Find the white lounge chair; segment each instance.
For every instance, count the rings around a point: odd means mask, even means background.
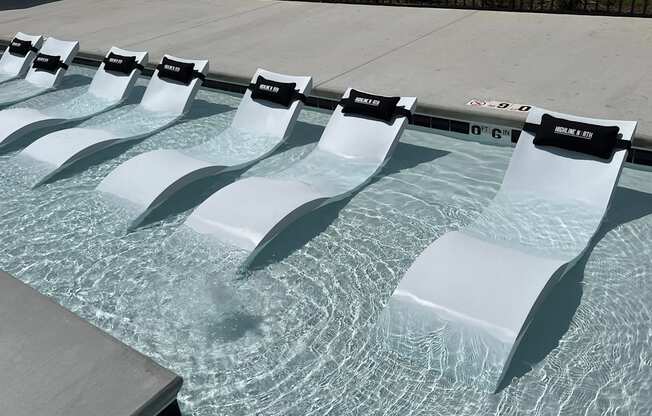
[[[0,147],[5,146],[33,131],[47,127],[51,127],[73,121],[79,121],[108,110],[119,105],[125,100],[139,75],[147,58],[147,52],[134,52],[112,47],[95,74],[86,92],[78,96],[40,110],[29,108],[13,108],[0,111]]]
[[[449,232],[430,245],[413,263],[393,294],[392,303],[403,310],[430,311],[433,321],[443,320],[462,328],[469,328],[501,352],[496,354],[500,374],[495,383],[499,386],[509,367],[510,362],[539,305],[548,292],[581,257],[603,219],[627,154],[626,146],[616,147],[607,159],[558,147],[535,145],[533,134],[525,129],[520,136],[500,189],[493,201],[473,223],[459,231]],[[529,113],[526,126],[540,124],[545,113],[563,119],[603,126],[618,126],[622,143],[629,144],[637,122],[592,119],[555,113],[534,107]],[[559,140],[566,140],[569,136],[592,137],[579,129],[572,131],[559,124],[554,127]]]
[[[10,44],[5,50],[0,59],[0,84],[15,79],[23,77],[26,74],[43,43],[43,37],[40,35],[29,35],[18,31]]]
[[[269,177],[250,177],[236,182],[218,191],[197,207],[184,223],[197,232],[205,234],[250,253],[244,263],[245,267],[265,245],[286,226],[308,212],[348,196],[369,182],[374,175],[381,170],[394,149],[411,113],[416,105],[416,97],[397,97],[399,112],[394,114],[388,122],[360,115],[344,114],[342,104],[338,105],[327,125],[315,149],[303,159],[281,172]],[[343,97],[345,102],[353,90],[348,89]]]
[[[86,121],[79,127],[61,130],[46,135],[28,146],[18,154],[16,158],[27,158],[43,166],[44,176],[33,186],[38,186],[69,165],[89,155],[116,144],[149,136],[171,125],[187,113],[208,69],[208,60],[188,60],[165,55],[151,78],[140,103],[120,107]],[[183,80],[174,79],[176,72],[165,71],[164,65],[179,67],[184,64],[190,64],[179,72]]]
[[[303,105],[301,97],[311,91],[312,77],[283,75],[264,70],[258,69],[253,78],[250,88],[246,91],[230,126],[208,142],[191,148],[175,150],[170,149],[158,150],[141,154],[125,162],[109,174],[98,186],[99,191],[110,194],[130,203],[136,211],[136,216],[131,223],[130,228],[138,226],[147,215],[181,188],[196,180],[222,172],[243,168],[267,156],[278,148],[290,135]],[[252,99],[252,89],[256,89],[258,80],[262,88],[271,83],[285,83],[287,89],[295,93],[289,102],[280,104],[261,98]]]
[[[39,52],[34,59],[24,79],[17,79],[0,84],[0,106],[6,106],[34,97],[57,87],[61,81],[68,67],[71,63],[78,51],[80,44],[76,41],[64,41],[49,37],[44,42]]]

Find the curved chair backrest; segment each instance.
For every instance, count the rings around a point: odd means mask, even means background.
[[[187,85],[176,81],[160,78],[157,69],[152,76],[140,104],[148,110],[153,111],[177,114],[185,114],[190,108],[191,103],[199,88],[202,82],[199,78],[195,78]],[[195,60],[178,58],[170,55],[163,56],[176,61],[187,63],[194,63],[194,69],[199,72],[205,75],[207,73],[209,65],[207,60]]]
[[[105,70],[105,64],[101,63],[91,82],[88,92],[96,96],[104,98],[110,101],[120,101],[125,99],[140,74],[140,69],[134,68],[129,75],[121,73],[111,72]],[[122,49],[114,46],[110,50],[107,56],[111,53],[117,54],[123,56],[134,56],[139,64],[143,65],[147,64],[148,52],[137,52]]]
[[[16,76],[21,76],[27,73],[31,65],[31,64],[37,53],[33,51],[29,51],[25,56],[18,56],[9,52],[9,48],[7,48],[0,59],[0,73]],[[20,40],[30,41],[33,48],[40,49],[43,43],[43,36],[39,35],[29,35],[18,31],[14,37]]]
[[[296,120],[303,106],[301,100],[296,100],[287,108],[275,103],[259,100],[252,100],[251,91],[247,89],[239,105],[231,126],[235,128],[239,128],[281,138],[287,138],[291,133]],[[251,81],[255,84],[259,76],[272,81],[287,83],[295,83],[298,91],[303,94],[309,94],[312,87],[312,76],[293,76],[280,74],[258,68]]]
[[[48,37],[44,42],[42,47],[39,52],[48,55],[59,56],[64,64],[70,65],[79,49],[79,41],[64,41],[56,39],[52,37]],[[46,71],[37,71],[32,65],[25,79],[31,83],[40,87],[51,88],[57,86],[65,73],[65,68],[59,68],[53,73]]]
[[[520,136],[504,178],[500,192],[531,192],[535,190],[539,196],[549,199],[582,201],[603,210],[607,208],[627,153],[625,149],[617,150],[609,161],[592,156],[552,147],[538,147],[533,144],[533,134],[523,131]],[[626,121],[595,119],[575,116],[549,111],[539,108],[531,108],[526,122],[537,124],[541,122],[542,115],[547,113],[553,116],[575,121],[599,125],[619,127],[622,140],[631,140],[637,124],[635,121]]]
[[[350,116],[342,113],[342,106],[338,105],[326,126],[318,145],[319,149],[349,158],[361,158],[366,160],[383,162],[395,146],[402,131],[408,123],[406,117],[397,117],[390,123],[361,116]],[[408,110],[413,111],[416,105],[416,97],[401,97],[398,106],[403,106]],[[351,88],[345,92],[343,98],[348,98]]]

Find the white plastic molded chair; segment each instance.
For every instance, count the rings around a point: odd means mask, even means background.
[[[117,106],[125,100],[140,74],[140,69],[134,68],[129,75],[120,73],[105,71],[103,62],[95,74],[86,92],[76,97],[56,104],[41,110],[26,108],[14,108],[0,111],[0,147],[8,145],[26,134],[39,129],[50,127],[73,121],[78,121],[88,118]],[[109,53],[135,57],[138,64],[145,64],[147,59],[147,52],[134,52],[112,47]]]
[[[15,79],[20,78],[26,74],[30,67],[34,58],[36,57],[37,52],[33,51],[29,51],[25,56],[18,56],[9,52],[9,47],[7,47],[2,55],[0,59],[0,84]],[[39,35],[29,35],[21,32],[17,32],[14,38],[17,39],[31,42],[33,48],[40,49],[43,42],[43,36]]]
[[[117,197],[133,206],[137,213],[131,224],[131,228],[138,226],[147,215],[176,192],[193,181],[225,171],[243,168],[267,156],[277,149],[290,135],[304,103],[297,99],[287,108],[277,104],[262,100],[252,100],[251,91],[246,90],[230,127],[208,142],[192,148],[175,150],[167,149],[148,152],[137,156],[125,162],[108,175],[98,186],[98,190]],[[311,77],[282,75],[258,68],[252,80],[254,84],[260,75],[273,82],[296,83],[296,90],[303,94],[309,93],[312,85]]]
[[[158,69],[151,78],[140,103],[117,108],[84,122],[82,127],[60,130],[46,135],[25,148],[17,157],[26,158],[45,166],[44,172],[48,172],[34,186],[38,186],[69,165],[91,154],[116,144],[149,136],[171,125],[187,113],[202,82],[200,78],[195,78],[187,85],[179,82],[158,77]],[[196,71],[205,74],[208,70],[208,60],[188,60],[166,55],[170,59],[186,63],[194,63]],[[95,119],[101,117],[100,121]]]
[[[505,375],[514,354],[533,317],[537,307],[549,291],[582,256],[602,221],[607,210],[627,153],[625,149],[616,150],[611,159],[607,160],[553,147],[534,146],[532,134],[522,131],[501,186],[493,201],[473,223],[459,231],[449,232],[430,245],[413,263],[393,294],[392,302],[407,310],[429,310],[435,320],[444,320],[463,328],[470,328],[487,339],[486,345],[501,345],[502,372],[496,381],[497,387]],[[571,120],[606,126],[618,125],[623,140],[631,140],[637,122],[593,119],[551,112],[534,107],[529,113],[527,122],[539,124],[544,113]]]
[[[0,87],[0,106],[6,106],[34,97],[57,87],[61,81],[66,71],[64,68],[59,68],[54,72],[37,70],[32,65],[24,79],[18,79],[3,83]],[[39,53],[55,56],[59,56],[62,62],[66,65],[70,65],[77,53],[79,48],[79,42],[75,41],[64,41],[49,37],[44,41]]]
[[[395,147],[407,123],[406,116],[397,117],[390,123],[360,116],[344,115],[338,105],[329,121],[316,148],[303,159],[278,174],[268,177],[250,177],[236,182],[218,191],[197,207],[184,223],[197,232],[208,235],[225,243],[250,252],[244,265],[248,264],[269,241],[291,222],[313,210],[348,196],[365,185],[382,169]],[[402,97],[398,104],[412,112],[416,104],[416,97]],[[350,89],[343,96],[348,97]]]

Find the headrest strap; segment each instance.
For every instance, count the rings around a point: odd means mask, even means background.
[[[536,136],[536,135],[541,125],[534,123],[525,122],[523,126],[522,130]],[[622,149],[631,150],[631,140],[627,140],[620,138],[616,140],[616,149]]]
[[[205,81],[205,75],[199,71],[195,70],[193,70],[192,76],[194,77],[192,78],[197,78],[201,80],[202,82]],[[164,67],[162,63],[161,63],[157,65],[155,69],[158,70],[162,70]]]
[[[412,122],[412,112],[403,106],[397,106],[394,111],[394,115],[393,113],[394,118],[401,117],[407,117],[405,118],[409,121],[407,122]],[[347,103],[351,102],[351,97],[346,97],[348,98],[341,98],[338,104],[343,106]]]
[[[29,44],[30,42],[30,51],[37,53],[39,52],[39,49],[34,46],[30,40]]]
[[[407,122],[412,122],[412,112],[404,107],[402,106],[397,106],[395,112],[396,117],[405,117],[409,121]]]
[[[536,136],[536,134],[540,126],[539,124],[525,122],[523,126],[522,130],[531,134],[534,136]]]
[[[305,104],[306,102],[306,96],[302,93],[297,90],[293,90],[293,95],[290,101],[294,101],[298,100]],[[256,83],[250,83],[247,87],[248,90],[253,91],[256,85]]]

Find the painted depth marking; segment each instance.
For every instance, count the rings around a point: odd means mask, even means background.
[[[507,143],[511,143],[511,128],[502,127],[500,126],[477,123],[470,123],[470,129],[469,134],[472,136],[479,137],[493,141],[499,141]]]
[[[490,108],[498,110],[502,110],[518,112],[527,112],[533,107],[529,105],[517,104],[508,102],[500,101],[487,101],[474,99],[466,103],[467,106]]]

